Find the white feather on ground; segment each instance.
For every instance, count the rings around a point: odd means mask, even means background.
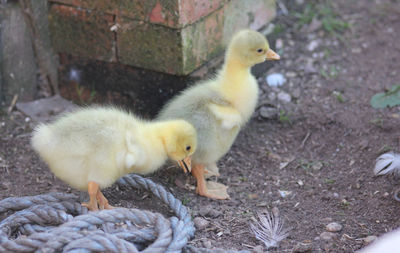
[[[377,175],[393,174],[397,176],[400,176],[400,154],[390,153],[386,153],[379,156],[376,160],[376,164],[374,170],[374,174]]]
[[[251,223],[250,225],[253,232],[256,238],[264,243],[267,248],[277,247],[279,242],[286,238],[289,234],[289,230],[283,228],[283,223],[280,218],[278,213],[272,212],[272,214],[267,212],[265,215],[258,213],[258,217],[259,221],[255,224]]]

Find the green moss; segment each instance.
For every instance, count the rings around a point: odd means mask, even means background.
[[[183,70],[184,73],[189,73],[191,72],[209,60],[220,54],[224,50],[223,39],[224,19],[224,15],[219,12],[217,12],[192,25],[185,27],[182,31],[183,55],[183,59],[184,63]]]
[[[120,61],[125,64],[156,70],[168,73],[175,73],[182,74],[182,45],[180,37],[181,35],[179,30],[173,29],[163,26],[150,24],[142,25],[137,21],[124,19],[124,23],[130,22],[130,29],[125,31],[121,30],[117,32],[117,36],[118,56]]]
[[[108,22],[105,15],[93,12],[89,16],[89,13],[85,13],[81,15],[65,15],[65,12],[61,12],[54,8],[52,8],[49,15],[49,25],[52,37],[53,45],[56,51],[96,59],[109,61],[113,57],[112,42],[115,36],[109,31]]]

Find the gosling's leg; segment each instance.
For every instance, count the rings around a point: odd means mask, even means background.
[[[207,179],[213,176],[217,177],[218,178],[220,176],[219,171],[219,169],[216,163],[211,163],[213,164],[208,164],[205,169],[205,178]]]
[[[82,207],[83,206],[87,207],[90,211],[97,211],[99,210],[98,207],[97,195],[99,191],[99,185],[96,183],[92,181],[91,180],[88,184],[88,190],[89,198],[89,202],[82,203]]]
[[[209,198],[221,200],[229,198],[215,194],[210,193],[206,186],[206,182],[204,177],[205,171],[204,166],[202,165],[197,165],[192,168],[192,175],[196,178],[197,182],[197,184],[196,193],[202,196],[208,197]]]

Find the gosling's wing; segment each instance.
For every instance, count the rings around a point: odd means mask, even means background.
[[[139,147],[134,136],[131,132],[128,131],[126,134],[126,141],[127,151],[125,155],[125,157],[123,157],[124,161],[124,164],[126,168],[131,168],[138,164],[138,157],[141,152]]]
[[[235,109],[231,107],[227,106],[218,105],[214,103],[212,103],[208,106],[210,110],[215,116],[215,117],[221,121],[221,126],[226,129],[229,130],[237,126],[239,126],[242,121],[242,117],[239,112]]]

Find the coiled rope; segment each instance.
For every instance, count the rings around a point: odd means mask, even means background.
[[[18,197],[11,197],[0,201],[0,215],[7,216],[0,223],[0,252],[41,252],[45,253],[58,252],[132,252],[154,253],[161,252],[212,253],[226,252],[237,253],[237,251],[218,249],[197,248],[186,244],[194,236],[195,228],[188,211],[184,205],[162,186],[155,183],[152,180],[131,174],[123,177],[117,181],[118,185],[150,191],[173,210],[176,216],[167,219],[160,214],[144,210],[120,208],[90,212],[78,202],[78,197],[72,194],[58,193],[52,193],[34,196]]]

